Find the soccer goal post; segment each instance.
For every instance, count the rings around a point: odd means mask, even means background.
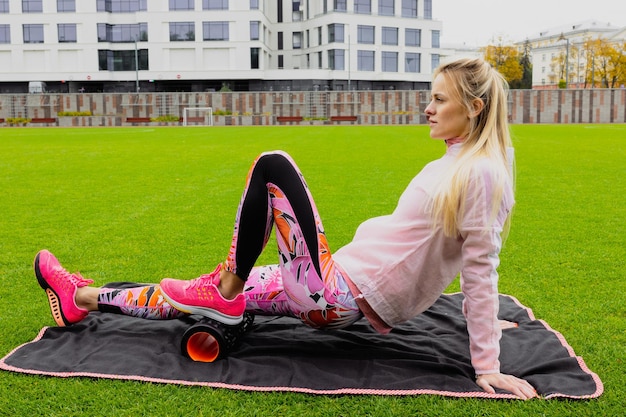
[[[187,107],[183,109],[183,126],[187,126],[190,124],[196,125],[200,125],[213,126],[213,118],[212,107]]]

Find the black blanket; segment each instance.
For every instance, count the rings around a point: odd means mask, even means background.
[[[111,314],[92,313],[80,323],[67,328],[45,327],[34,340],[15,349],[0,361],[0,368],[9,371],[59,377],[92,377],[207,386],[255,391],[288,391],[318,394],[358,394],[403,395],[434,394],[456,397],[511,398],[508,393],[486,394],[476,384],[470,362],[466,324],[461,312],[462,294],[444,295],[426,312],[383,336],[374,332],[364,319],[345,330],[324,331],[314,330],[291,318],[257,317],[250,333],[246,335],[241,346],[227,358],[211,363],[195,363],[181,354],[180,343],[188,324],[181,320],[152,321]],[[502,371],[527,379],[543,398],[595,399],[603,393],[602,382],[573,351],[562,336],[542,321],[535,319],[531,311],[509,296],[501,296],[500,318],[518,323],[520,327],[504,330],[501,345]]]

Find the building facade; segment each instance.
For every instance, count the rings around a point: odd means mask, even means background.
[[[7,0],[0,0],[0,93],[40,92],[70,93],[89,92],[139,92],[274,91],[400,90],[429,89],[433,69],[448,52],[439,45],[442,23],[432,19],[432,0]]]
[[[584,46],[587,41],[600,38],[612,42],[623,42],[626,37],[625,28],[614,26],[609,23],[592,20],[576,23],[551,28],[529,37],[526,41],[516,43],[521,48],[529,42],[532,52],[532,64],[533,68],[532,89],[558,89],[560,83],[566,82],[566,88],[591,88],[600,84],[597,76],[593,74],[592,56],[587,56]]]

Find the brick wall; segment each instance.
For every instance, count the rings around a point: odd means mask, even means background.
[[[34,123],[62,126],[120,126],[137,124],[154,123],[151,119],[161,116],[182,117],[184,107],[210,107],[214,110],[214,125],[268,125],[308,123],[313,124],[335,123],[372,125],[377,124],[426,124],[423,112],[429,101],[429,92],[421,90],[409,91],[295,92],[167,93],[50,94],[34,95],[0,95],[0,121],[18,117],[32,119]],[[626,123],[626,89],[595,89],[591,90],[512,90],[510,96],[510,121],[517,124],[532,123]],[[91,111],[92,117],[59,117],[58,112],[80,112]],[[206,122],[200,118],[191,119],[189,124],[202,124]]]

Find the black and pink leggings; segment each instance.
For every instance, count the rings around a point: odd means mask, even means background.
[[[361,317],[361,313],[341,273],[334,263],[317,209],[302,174],[290,156],[284,152],[276,151],[261,154],[254,162],[248,174],[245,189],[237,211],[232,242],[224,267],[246,281],[245,288],[247,311],[265,315],[282,315],[296,317],[312,327],[338,328],[348,326]],[[149,318],[175,318],[180,314],[161,299],[159,286],[149,286],[150,292],[144,287],[125,290],[102,289],[99,300],[103,310],[114,310],[127,314]],[[254,267],[258,257],[264,249],[275,225],[279,257],[278,265]],[[148,291],[153,297],[146,297]]]

